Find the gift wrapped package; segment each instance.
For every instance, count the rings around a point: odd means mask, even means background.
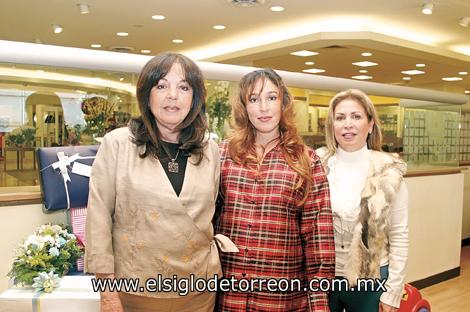
[[[83,207],[87,205],[89,186],[89,178],[91,171],[91,167],[97,152],[99,146],[95,145],[89,146],[76,146],[58,147],[38,148],[38,159],[40,171],[40,179],[45,207],[48,210],[53,210],[66,209],[74,207]]]
[[[70,312],[100,312],[100,297],[99,293],[93,291],[91,280],[95,276],[64,276],[60,282],[60,287],[56,289],[51,293],[37,292],[31,287],[13,287],[0,294],[0,312],[25,312],[29,311],[34,312],[61,312],[65,311]]]

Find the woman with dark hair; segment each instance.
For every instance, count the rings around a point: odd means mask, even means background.
[[[326,124],[326,147],[317,150],[327,171],[331,194],[331,200],[334,220],[336,259],[336,277],[348,279],[350,287],[356,287],[358,279],[380,279],[386,291],[376,283],[374,289],[359,291],[335,290],[329,295],[331,312],[393,312],[398,310],[402,296],[406,267],[408,244],[408,193],[403,177],[407,165],[396,155],[382,152],[380,122],[373,104],[365,93],[355,88],[338,93],[331,99]]]
[[[101,311],[213,311],[216,294],[207,292],[187,292],[189,289],[155,290],[145,288],[147,279],[172,279],[175,275],[178,280],[191,277],[206,279],[220,273],[220,265],[213,235],[212,219],[218,190],[220,162],[217,144],[207,139],[204,113],[206,92],[201,71],[193,61],[180,54],[169,53],[154,57],[142,69],[137,85],[137,96],[141,116],[131,120],[127,127],[114,130],[104,137],[92,169],[87,217],[86,271],[95,273],[98,279],[138,279],[140,283],[137,290],[101,291]]]
[[[231,254],[220,254],[224,277],[234,277],[242,287],[246,280],[252,282],[257,280],[298,281],[299,288],[283,291],[282,287],[266,288],[261,285],[247,292],[228,291],[219,293],[218,304],[219,311],[328,311],[327,293],[307,290],[311,280],[334,277],[334,248],[332,218],[329,199],[328,183],[319,159],[314,151],[304,145],[295,128],[292,97],[280,76],[271,69],[261,69],[245,75],[239,83],[239,93],[232,110],[234,130],[229,140],[221,143],[221,186],[215,222],[216,232],[229,237],[239,248],[240,252]]]

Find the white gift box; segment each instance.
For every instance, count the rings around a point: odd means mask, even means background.
[[[64,276],[60,282],[60,287],[56,289],[51,293],[37,292],[31,287],[13,287],[0,294],[0,312],[69,312],[100,312],[100,296],[98,292],[95,293],[92,288],[91,280],[95,276]]]

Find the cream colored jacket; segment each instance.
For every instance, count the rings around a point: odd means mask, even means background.
[[[85,271],[96,273],[114,273],[116,278],[139,278],[141,287],[147,278],[156,278],[158,273],[170,278],[176,275],[181,278],[194,274],[196,278],[208,278],[221,273],[219,258],[213,235],[212,219],[214,212],[219,180],[220,162],[217,144],[210,139],[205,149],[203,160],[198,166],[194,165],[195,157],[188,158],[183,187],[179,197],[175,193],[171,184],[159,161],[153,157],[139,158],[138,153],[142,150],[130,141],[131,133],[127,127],[114,130],[104,137],[92,169],[87,214]],[[178,297],[177,293],[145,292],[138,295],[158,297]]]

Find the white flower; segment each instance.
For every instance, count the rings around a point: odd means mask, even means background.
[[[40,250],[43,248],[44,244],[43,238],[35,235],[30,235],[26,240],[23,245],[24,248],[27,249],[32,248],[30,249],[35,249]]]
[[[60,286],[60,280],[59,276],[52,271],[48,273],[44,272],[40,272],[38,276],[32,280],[34,281],[34,282],[32,286],[33,287],[38,291],[43,291],[49,293],[53,291],[56,288]]]
[[[60,252],[59,251],[56,247],[51,247],[48,252],[49,252],[49,255],[52,256],[56,257],[59,256]]]

